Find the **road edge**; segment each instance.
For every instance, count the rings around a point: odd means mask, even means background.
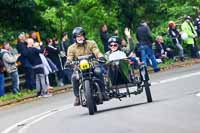
[[[18,104],[20,104],[29,102],[41,99],[42,98],[38,98],[35,94],[33,95],[27,96],[19,99],[11,100],[10,101],[0,102],[0,109],[6,107]],[[189,60],[184,62],[176,62],[173,64],[167,65],[169,66],[161,67],[161,71],[166,71],[178,68],[191,66],[196,64],[200,64],[200,59],[191,59],[193,60]],[[54,95],[60,94],[62,93],[71,92],[72,88],[71,88],[72,86],[70,85],[66,85],[62,87],[56,87],[53,89],[49,91]],[[153,73],[153,69],[148,69],[149,73]]]

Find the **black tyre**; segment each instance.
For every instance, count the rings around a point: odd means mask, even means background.
[[[97,108],[94,100],[92,88],[90,84],[90,81],[89,80],[85,80],[84,83],[85,91],[85,95],[87,102],[87,106],[89,111],[89,115],[93,115],[94,113],[95,111],[96,113]]]
[[[100,86],[99,85],[96,81],[94,84],[94,85],[96,93],[96,97],[95,101],[97,105],[99,104],[103,104],[103,98]]]
[[[149,81],[144,81],[144,86],[146,94],[147,100],[147,102],[152,102],[152,98],[151,94],[150,85],[148,82]]]

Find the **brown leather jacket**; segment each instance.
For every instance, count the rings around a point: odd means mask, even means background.
[[[80,45],[75,43],[71,45],[68,49],[67,54],[67,61],[70,62],[79,57],[80,56],[88,55],[90,54],[94,54],[97,58],[102,57],[103,57],[103,55],[99,50],[95,41],[90,40],[86,40],[86,42],[82,45]]]

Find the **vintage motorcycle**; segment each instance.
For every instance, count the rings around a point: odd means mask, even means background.
[[[85,56],[79,56],[77,60],[72,63],[74,67],[74,70],[77,76],[76,76],[79,81],[79,94],[80,102],[83,107],[87,107],[90,115],[95,114],[93,113],[97,111],[97,106],[98,104],[102,104],[103,102],[102,87],[101,87],[104,83],[103,79],[99,78],[102,72],[101,66],[102,60],[95,59],[93,55],[87,55]],[[105,86],[104,87],[105,89]]]
[[[89,111],[89,114],[92,115],[96,112],[97,112],[97,105],[102,104],[103,104],[104,101],[102,93],[102,84],[110,99],[115,98],[117,98],[121,100],[121,98],[129,96],[129,98],[131,94],[137,95],[142,93],[143,92],[143,88],[145,88],[147,100],[148,102],[152,102],[152,98],[150,89],[149,76],[147,70],[145,66],[140,66],[139,70],[139,74],[138,76],[134,73],[134,69],[130,66],[128,59],[123,53],[117,52],[115,52],[110,55],[108,62],[106,64],[107,68],[107,72],[102,72],[102,61],[95,59],[92,55],[80,56],[77,61],[74,62],[74,70],[76,73],[79,80],[79,96],[81,104],[83,107],[87,107]],[[103,79],[99,78],[98,75],[103,73]],[[136,87],[136,90],[132,90],[133,87]]]

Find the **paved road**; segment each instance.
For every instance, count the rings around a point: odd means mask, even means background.
[[[124,98],[121,102],[116,99],[108,102],[98,107],[99,113],[89,117],[87,108],[74,107],[70,104],[73,103],[73,97],[71,93],[58,95],[49,98],[45,98],[32,102],[18,105],[0,110],[0,129],[1,133],[75,133],[147,133],[200,133],[200,97],[195,95],[200,92],[200,65],[195,65],[195,66],[173,70],[166,72],[162,72],[154,74],[151,74],[151,79],[152,85],[151,89],[154,102],[150,103],[146,103],[145,93],[129,98]]]

